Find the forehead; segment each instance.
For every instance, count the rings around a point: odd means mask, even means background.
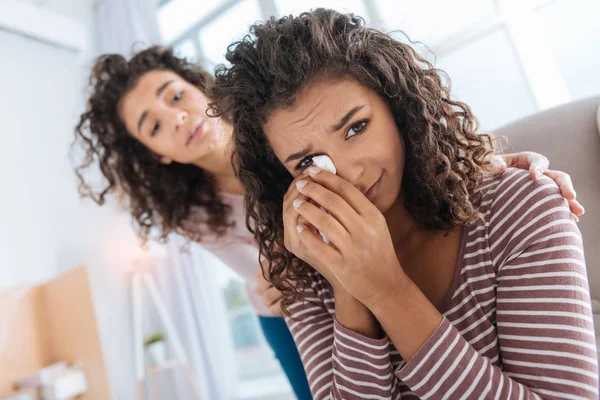
[[[119,113],[130,132],[136,131],[137,120],[143,112],[147,110],[156,99],[156,92],[158,88],[166,82],[171,81],[180,82],[184,80],[178,75],[172,71],[154,70],[140,76],[129,91],[123,97],[119,105]]]
[[[289,108],[282,108],[274,110],[269,116],[263,128],[266,136],[277,157],[281,160],[287,158],[286,152],[298,151],[300,147],[304,147],[311,144],[316,140],[323,140],[326,134],[331,132],[331,128],[349,111],[358,105],[366,105],[366,109],[379,99],[377,94],[353,80],[345,79],[334,81],[320,80],[310,84],[299,94],[293,106]]]
[[[143,100],[146,98],[156,98],[156,90],[167,81],[182,81],[183,79],[175,73],[171,71],[154,70],[146,73],[140,76],[128,93],[124,96],[123,103],[133,103],[137,101]]]

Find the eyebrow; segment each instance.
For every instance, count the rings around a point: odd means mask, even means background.
[[[352,117],[355,114],[365,106],[366,105],[360,105],[353,108],[345,114],[338,123],[332,127],[332,132],[339,130],[345,126]]]
[[[345,114],[337,124],[331,128],[333,133],[338,130],[345,126],[352,117],[355,114],[366,105],[360,105],[353,108]],[[298,152],[292,154],[286,159],[285,164],[290,162],[304,157],[312,151],[312,147],[308,147]]]
[[[304,157],[309,154],[312,150],[312,147],[308,147],[308,148],[302,150],[296,153],[291,154],[286,160],[285,163],[299,159]]]
[[[174,80],[170,80],[162,84],[156,91],[156,97],[160,97],[160,96],[164,91]],[[141,116],[138,122],[138,126],[137,127],[138,133],[140,133],[140,129],[142,125],[146,119],[148,114],[148,111],[144,111]]]

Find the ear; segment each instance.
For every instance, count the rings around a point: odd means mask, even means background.
[[[160,157],[160,158],[159,162],[166,165],[171,164],[173,160],[169,158],[165,157]]]

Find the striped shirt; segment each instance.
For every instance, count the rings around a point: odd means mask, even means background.
[[[541,399],[598,399],[598,365],[590,298],[580,231],[571,219],[568,206],[554,182],[546,178],[533,182],[526,171],[510,169],[503,174],[483,182],[484,196],[480,209],[486,223],[464,226],[452,284],[439,310],[443,315],[442,322],[409,362],[404,362],[388,338],[372,339],[345,328],[335,320],[335,303],[331,287],[325,279],[314,271],[311,284],[305,292],[303,300],[292,305],[287,321],[302,358],[314,399]]]

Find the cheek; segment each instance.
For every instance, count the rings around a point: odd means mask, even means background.
[[[197,92],[193,92],[188,95],[184,102],[185,107],[189,109],[198,111],[203,117],[205,115],[208,107],[208,101],[201,93]]]
[[[379,140],[369,142],[369,152],[382,162],[388,169],[391,165],[402,166],[404,163],[404,146],[403,141],[399,134],[395,131],[393,131],[379,137]]]
[[[397,130],[398,129],[394,126],[395,127],[388,130],[388,135],[386,139],[386,142],[388,145],[385,150],[389,157],[394,159],[395,162],[401,166],[403,166],[404,162],[404,141],[402,137]]]
[[[169,156],[171,155],[169,150],[171,150],[169,148],[161,138],[160,140],[156,140],[151,143],[145,144],[146,147],[153,153],[160,156]]]

